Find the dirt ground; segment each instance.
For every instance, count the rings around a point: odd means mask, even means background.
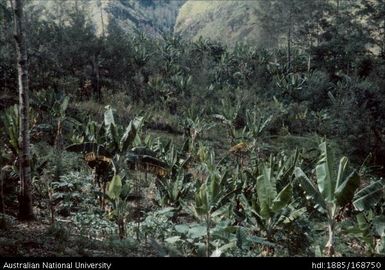
[[[139,245],[135,248],[124,248],[121,250],[117,250],[110,245],[107,241],[94,240],[82,238],[78,235],[74,234],[62,235],[60,231],[52,232],[52,225],[39,221],[27,222],[23,223],[13,219],[11,223],[8,221],[0,227],[0,257],[23,257],[27,256],[40,257],[84,257],[150,257],[157,256],[156,251],[149,245],[145,243]]]

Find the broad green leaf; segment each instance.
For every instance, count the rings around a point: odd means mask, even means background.
[[[180,236],[171,236],[173,237],[166,238],[165,241],[170,244],[173,244],[179,241],[180,240]]]
[[[60,106],[60,113],[63,114],[64,114],[67,109],[69,102],[70,98],[67,96],[66,95],[63,101]]]
[[[113,113],[113,111],[109,105],[105,107],[106,109],[105,113],[104,114],[104,121],[105,133],[108,138],[113,145],[115,149],[119,146],[119,141],[117,128],[115,124]]]
[[[352,173],[343,180],[341,180],[342,182],[337,188],[335,192],[336,199],[337,201],[337,205],[341,206],[345,206],[347,203],[351,202],[354,196],[354,193],[359,186],[360,182],[360,178],[358,174],[354,171]]]
[[[228,206],[229,205],[225,205],[216,210],[211,214],[211,217],[214,218],[218,216],[220,217],[224,215],[229,211]]]
[[[261,218],[259,214],[257,212],[254,206],[256,206],[253,204],[252,206],[247,199],[244,194],[241,194],[239,197],[239,199],[240,203],[245,210],[245,213],[249,215],[250,216],[258,216],[256,217]]]
[[[374,216],[372,223],[373,223],[373,227],[374,231],[377,235],[377,236],[381,237],[385,237],[385,216],[376,216],[375,218]]]
[[[211,206],[215,204],[220,194],[220,185],[219,181],[220,181],[219,177],[214,171],[209,177],[210,182],[208,192],[209,190],[209,202]]]
[[[111,107],[109,106],[111,105],[108,105],[104,108],[106,109],[104,113],[104,123],[107,128],[111,125],[115,125],[114,117],[113,115],[113,111]]]
[[[242,249],[244,245],[247,240],[247,235],[245,229],[241,228],[242,227],[237,227],[236,234],[236,246],[240,249]]]
[[[321,156],[317,166],[316,167],[316,171],[318,188],[321,193],[325,199],[325,200],[329,202],[333,202],[335,198],[334,199],[334,194],[336,182],[336,178],[334,174],[334,159],[332,154],[326,142],[324,142],[319,145],[321,152]]]
[[[110,138],[112,143],[115,150],[119,150],[119,140],[117,127],[113,124],[111,124],[108,129],[107,134]]]
[[[304,207],[302,208],[290,211],[289,215],[285,216],[285,220],[284,218],[283,223],[287,224],[292,222],[300,217],[302,217],[307,211],[308,210]]]
[[[178,233],[185,234],[189,231],[189,226],[185,224],[177,224],[179,225],[175,225],[175,229]]]
[[[342,157],[340,160],[338,171],[336,183],[336,189],[341,185],[344,180],[348,162],[348,158],[346,157]]]
[[[209,206],[210,208],[207,192],[207,188],[206,184],[202,184],[202,185],[199,190],[196,194],[195,199],[195,211],[196,211],[198,215],[202,216],[206,215],[209,211]]]
[[[374,205],[378,203],[383,196],[385,186],[382,180],[377,180],[379,181],[374,182],[368,186],[358,191],[354,197],[353,206],[354,204],[355,208],[361,211],[367,210],[371,209]]]
[[[171,207],[167,207],[162,209],[156,212],[159,214],[164,215],[168,217],[170,217],[174,215],[174,212],[175,208]]]
[[[299,155],[299,151],[297,149],[294,154],[289,158],[287,159],[283,165],[284,166],[281,166],[277,175],[277,179],[281,182],[287,183],[286,182],[293,174],[293,172],[297,163]]]
[[[115,175],[112,179],[109,185],[108,191],[107,195],[113,199],[117,199],[120,195],[122,187],[121,177],[119,175]]]
[[[277,195],[276,186],[276,182],[272,172],[272,161],[270,161],[270,167],[264,164],[261,170],[262,171],[262,175],[258,176],[257,179],[257,192],[260,209],[260,215],[264,217],[265,218],[269,217],[271,213],[271,209],[270,208],[273,202],[273,201]]]
[[[287,206],[290,202],[292,198],[292,192],[293,194],[292,186],[293,185],[289,184],[287,186],[283,188],[279,194],[278,194],[274,200],[273,200],[271,209],[274,213],[278,211]]]
[[[321,247],[322,246],[318,245],[314,247],[314,253],[316,257],[322,257],[323,255],[322,250],[321,252]]]
[[[256,236],[249,236],[247,239],[247,241],[253,242],[253,243],[265,245],[265,246],[276,247],[277,245],[273,243],[268,241],[264,238],[263,238]]]
[[[270,162],[270,166],[268,167],[265,165],[262,170],[262,173],[264,177],[264,183],[265,183],[268,190],[267,191],[269,195],[269,200],[270,204],[271,202],[277,195],[276,184],[276,180],[273,174],[273,169],[272,159]]]
[[[357,221],[358,227],[361,231],[368,230],[370,226],[368,222],[368,220],[364,213],[359,213],[356,215],[356,219]]]
[[[199,238],[206,235],[207,234],[207,230],[206,226],[202,225],[197,225],[192,227],[191,227],[188,232],[188,237],[194,239]]]
[[[306,175],[302,170],[301,168],[297,167],[296,167],[294,171],[295,176],[304,190],[306,194],[307,199],[311,199],[316,203],[315,207],[319,210],[323,209],[324,210],[328,209],[325,201],[322,195],[317,188],[313,183]]]
[[[132,145],[137,133],[137,130],[132,120],[129,125],[127,127],[120,141],[120,151],[124,152],[125,151]]]
[[[134,126],[135,126],[137,130],[141,129],[143,123],[144,117],[135,117],[132,121]]]
[[[271,184],[267,181],[265,181],[266,178],[262,175],[261,175],[257,177],[257,193],[259,204],[260,209],[259,213],[262,217],[266,218],[270,217],[270,204],[271,206],[270,199],[269,189],[268,185]]]

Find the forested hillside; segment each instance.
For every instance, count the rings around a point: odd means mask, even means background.
[[[385,256],[385,0],[205,1],[86,1],[0,0],[0,256],[232,256],[255,257],[292,256]]]
[[[104,33],[111,23],[115,24],[122,30],[129,33],[144,32],[153,37],[161,38],[162,34],[173,32],[175,21],[181,5],[185,2],[184,0],[176,1],[163,1],[145,0],[141,1],[131,0],[69,0],[62,1],[47,0],[34,0],[26,2],[26,7],[29,11],[29,16],[35,16],[44,20],[54,20],[58,23],[65,24],[71,19],[70,14],[76,10],[80,10],[87,19],[89,24],[94,28],[96,35],[100,36]]]

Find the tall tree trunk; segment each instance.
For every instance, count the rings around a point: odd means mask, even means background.
[[[23,0],[13,0],[14,5],[14,36],[16,43],[17,58],[18,80],[20,125],[19,132],[19,163],[20,183],[19,206],[19,211],[18,218],[24,220],[30,220],[34,219],[34,215],[33,211],[32,202],[31,174],[30,157],[29,117],[29,99],[28,94],[29,90],[28,79],[27,53],[24,29],[23,16]]]

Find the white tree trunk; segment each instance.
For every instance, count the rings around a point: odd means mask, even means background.
[[[19,130],[19,163],[20,183],[19,206],[19,219],[28,220],[34,219],[32,204],[31,174],[30,157],[29,117],[29,99],[28,94],[29,90],[28,81],[27,51],[26,47],[23,18],[23,0],[13,0],[14,14],[14,36],[16,43],[17,58],[18,80],[19,102],[20,127]]]

